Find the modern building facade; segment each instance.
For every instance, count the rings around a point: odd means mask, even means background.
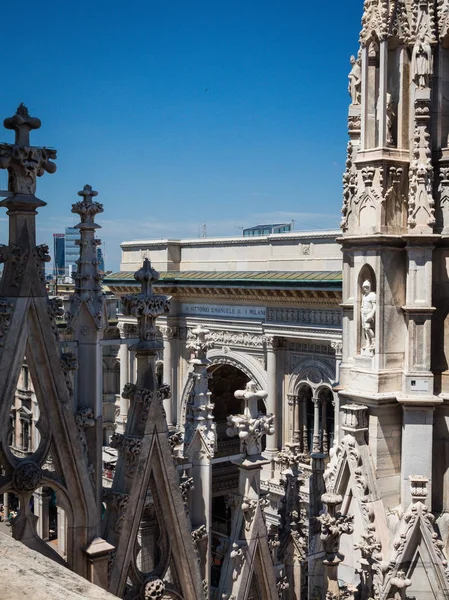
[[[57,233],[53,234],[54,248],[53,258],[54,268],[54,277],[63,277],[65,274],[65,234]]]
[[[292,228],[293,223],[287,223],[259,225],[243,229],[243,236],[247,237],[285,233],[292,231],[293,227]]]
[[[80,238],[80,234],[79,230],[73,227],[65,227],[65,263],[66,275],[69,276],[71,274],[76,272],[77,265],[76,262],[79,258],[79,247],[78,242]]]
[[[103,251],[101,247],[98,247],[97,250],[97,254],[98,266],[100,273],[104,273],[105,271],[105,267],[104,256]]]

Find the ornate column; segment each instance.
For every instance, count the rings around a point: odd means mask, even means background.
[[[171,397],[166,400],[164,404],[164,408],[167,416],[167,424],[170,426],[176,425],[177,419],[177,405],[176,407],[177,393],[176,387],[177,381],[177,374],[178,360],[176,354],[177,345],[176,342],[179,335],[179,328],[167,325],[160,328],[162,332],[164,345],[163,356],[163,380],[165,384],[169,385],[172,392]]]
[[[320,428],[319,430],[320,416],[320,399],[314,396],[312,399],[314,406],[314,427],[313,431],[312,452],[315,453],[320,453],[321,451]]]
[[[67,524],[67,519],[65,511],[59,507],[57,507],[57,528],[58,550],[64,558],[67,554],[67,538],[66,534]]]
[[[38,517],[37,526],[37,534],[45,541],[49,541],[49,515],[50,495],[44,491],[42,487],[34,492],[34,514]]]
[[[340,367],[342,359],[343,342],[341,341],[332,341],[330,345],[331,345],[331,347],[335,352],[335,360],[336,362],[335,367],[336,377],[336,381],[339,382],[340,376]]]
[[[285,341],[281,338],[273,336],[266,336],[267,367],[267,382],[268,386],[267,409],[267,415],[275,415],[275,429],[277,433],[273,438],[268,438],[265,453],[268,458],[272,456],[277,452],[282,436],[282,409],[280,399],[279,373],[278,366],[278,358],[279,350],[283,348]]]
[[[342,497],[338,494],[324,493],[321,500],[327,505],[327,512],[318,516],[317,520],[321,525],[321,532],[320,536],[325,552],[325,558],[323,562],[325,569],[325,596],[327,600],[340,600],[340,590],[338,582],[338,566],[345,557],[339,553],[340,538],[343,533],[350,534],[353,532],[353,516],[343,515],[337,511],[337,507],[342,503]]]
[[[321,450],[324,454],[328,454],[329,449],[328,442],[327,419],[327,410],[328,398],[324,396],[321,400],[321,413],[322,433],[321,446]]]
[[[307,402],[308,398],[302,395],[299,397],[300,403],[300,407],[302,414],[302,440],[303,444],[302,451],[307,454],[310,450],[309,445],[308,429],[307,418]]]
[[[194,357],[189,361],[193,369],[189,375],[193,380],[193,387],[189,404],[185,434],[185,445],[184,456],[192,464],[191,473],[193,480],[193,490],[190,496],[190,513],[192,525],[192,534],[197,546],[203,568],[203,579],[210,587],[211,563],[212,471],[212,460],[216,447],[216,427],[212,413],[214,405],[210,401],[211,393],[208,388],[208,378],[207,368],[210,363],[206,355],[208,350],[213,347],[213,343],[210,339],[210,332],[201,325],[192,330],[194,338],[187,341],[186,347],[193,351]]]
[[[126,327],[125,323],[119,322],[118,327],[120,334],[120,347],[119,351],[120,371],[120,413],[117,419],[117,433],[125,433],[127,416],[129,409],[129,400],[122,396],[122,391],[129,382],[129,357],[128,346],[126,340]]]
[[[295,395],[288,395],[288,403],[292,408],[292,443],[299,444],[301,445],[302,438],[301,417],[301,412],[302,408],[299,397]]]

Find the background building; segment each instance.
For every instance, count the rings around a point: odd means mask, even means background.
[[[54,277],[60,277],[64,276],[65,272],[65,234],[60,233],[53,234],[54,246]]]
[[[243,228],[243,236],[245,237],[266,235],[284,233],[292,231],[293,227],[292,228],[293,222],[289,223],[273,224],[258,225],[248,228]]]
[[[236,464],[240,456],[239,438],[229,438],[227,422],[229,415],[242,413],[243,407],[233,394],[253,380],[258,390],[268,390],[267,400],[258,406],[263,414],[275,414],[275,434],[267,438],[263,445],[266,463],[261,476],[261,488],[269,501],[265,511],[268,529],[277,527],[284,490],[280,482],[282,467],[277,458],[279,452],[289,443],[296,443],[302,452],[301,467],[308,478],[302,492],[303,509],[307,514],[309,499],[308,477],[311,473],[311,453],[318,452],[327,460],[339,428],[338,396],[332,389],[337,380],[341,351],[341,251],[336,239],[339,231],[328,231],[247,237],[126,242],[122,244],[122,271],[108,276],[103,282],[117,296],[138,291],[138,285],[133,275],[147,256],[162,277],[155,284],[155,292],[172,296],[170,316],[157,319],[164,346],[158,365],[160,381],[171,385],[172,397],[164,405],[169,427],[185,432],[188,425],[192,382],[189,344],[198,325],[207,329],[213,346],[207,353],[209,381],[218,446],[211,461],[212,476],[211,527],[211,549],[214,560],[211,586],[217,585],[224,556],[223,539],[230,535],[232,515],[229,498],[238,493],[239,470]],[[123,339],[120,348],[120,386],[134,377],[135,353],[131,348],[136,336],[135,319],[120,314],[118,326]],[[127,403],[120,398],[117,432],[124,432],[127,415]]]
[[[65,232],[65,263],[66,275],[69,276],[73,273],[75,273],[77,267],[76,262],[79,258],[79,247],[76,242],[80,239],[80,234],[79,230],[73,227],[66,227]]]
[[[105,267],[103,251],[102,251],[101,247],[98,247],[97,250],[97,259],[99,263],[98,266],[100,273],[104,273],[105,271]]]

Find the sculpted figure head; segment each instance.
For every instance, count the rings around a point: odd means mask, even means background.
[[[365,295],[369,294],[371,291],[371,284],[369,280],[365,280],[362,285],[362,289]]]

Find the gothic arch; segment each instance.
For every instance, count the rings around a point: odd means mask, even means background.
[[[226,352],[222,349],[213,349],[208,352],[207,357],[211,361],[211,365],[215,365],[224,364],[234,366],[245,374],[251,380],[255,382],[258,390],[267,389],[267,380],[266,371],[256,359],[250,355],[230,350]],[[178,422],[184,427],[186,416],[186,411],[187,403],[191,389],[192,381],[189,376],[187,377],[181,398],[180,409],[180,413]]]
[[[223,349],[216,349],[208,352],[208,357],[212,365],[219,364],[228,364],[234,366],[239,369],[249,377],[253,381],[256,383],[258,389],[267,389],[267,378],[265,369],[262,366],[255,358],[250,355],[230,350],[224,353]]]
[[[315,359],[305,357],[298,362],[290,376],[288,387],[288,395],[297,395],[300,387],[304,385],[309,385],[315,394],[319,389],[326,387],[332,390],[332,385],[335,380],[335,368],[323,360]]]

